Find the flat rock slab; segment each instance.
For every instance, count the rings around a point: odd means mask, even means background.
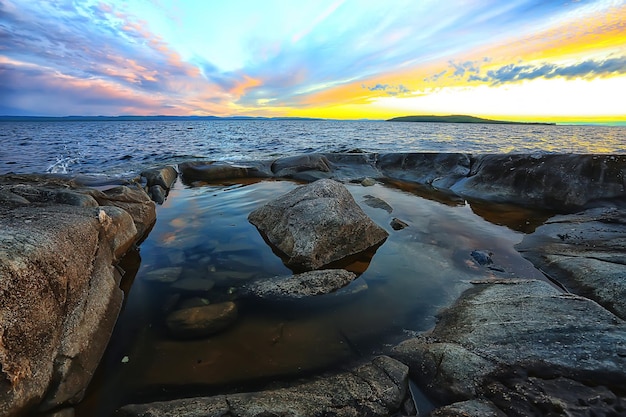
[[[515,247],[538,268],[572,292],[592,299],[622,318],[626,320],[626,210],[614,208],[597,208],[575,214],[554,216],[532,234],[525,236],[522,242]]]
[[[243,292],[263,299],[296,299],[326,294],[330,293],[347,285],[356,278],[356,274],[342,269],[331,269],[327,270],[310,271],[290,276],[280,276],[256,281],[244,286]]]
[[[408,368],[399,362],[388,357],[381,356],[362,366],[329,377],[320,377],[285,388],[257,392],[184,399],[146,404],[133,404],[122,407],[116,414],[121,417],[163,417],[167,416],[190,417],[194,416],[213,417],[235,416],[240,417],[279,416],[319,417],[328,416],[347,417],[368,416],[373,417],[390,415],[399,410],[407,394],[408,384]]]
[[[387,238],[388,233],[372,221],[357,204],[348,190],[339,182],[324,179],[299,187],[255,210],[248,217],[249,221],[256,226],[272,245],[286,256],[285,264],[293,269],[306,270],[318,269],[333,262],[357,254],[382,243]]]
[[[612,405],[619,411],[626,379],[626,323],[594,302],[579,296],[562,293],[547,283],[533,280],[505,280],[497,282],[480,284],[464,293],[454,305],[443,312],[435,328],[427,335],[407,340],[394,348],[392,356],[407,364],[413,377],[429,395],[444,404],[485,397],[508,415],[544,415],[541,401],[560,405],[560,411],[581,405],[589,395],[587,391],[580,397],[569,395],[568,389],[548,391],[546,387],[557,377],[562,378],[561,386],[588,386],[599,395],[607,395],[609,391],[616,399]],[[592,404],[588,404],[587,412],[601,411]],[[509,406],[505,405],[507,399],[515,398],[516,402]]]

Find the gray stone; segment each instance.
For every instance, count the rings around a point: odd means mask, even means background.
[[[626,323],[591,300],[575,295],[562,293],[545,282],[530,280],[502,280],[489,283],[485,282],[465,292],[455,304],[441,313],[437,325],[429,334],[403,342],[394,349],[392,356],[409,365],[411,374],[422,388],[444,404],[482,397],[494,402],[503,396],[512,396],[517,390],[516,385],[529,383],[528,374],[542,381],[548,381],[557,376],[589,386],[604,386],[615,392],[626,380]],[[499,384],[500,389],[494,389],[494,384]]]
[[[255,281],[244,286],[243,292],[260,298],[269,299],[295,299],[326,294],[330,293],[345,286],[351,282],[356,278],[356,274],[340,269],[332,269],[328,270],[311,271],[293,275],[269,278]]]
[[[321,154],[304,154],[291,157],[286,157],[275,160],[272,165],[271,169],[275,176],[286,178],[296,178],[310,181],[320,178],[328,178],[327,173],[331,172],[329,162],[325,156]],[[314,175],[308,171],[323,173],[323,175]],[[305,176],[303,172],[309,172],[309,176]]]
[[[237,319],[237,305],[231,301],[217,304],[210,304],[205,306],[193,307],[175,311],[169,315],[166,320],[166,324],[171,335],[177,338],[185,339],[200,338],[206,337],[223,330],[231,325]]]
[[[253,211],[247,218],[268,238],[269,242],[286,255],[286,264],[293,268],[306,270],[317,269],[332,262],[360,253],[383,242],[388,236],[387,232],[375,224],[356,203],[347,189],[339,183],[331,180],[320,180],[311,184],[300,187],[280,197]]]
[[[253,161],[245,164],[236,164],[220,161],[192,161],[179,164],[179,170],[184,180],[188,182],[197,181],[216,181],[228,179],[256,177],[263,178],[273,176],[267,162],[257,162]]]
[[[436,188],[447,189],[461,179],[466,177],[470,171],[470,159],[468,155],[451,153],[447,154],[429,153],[395,153],[379,155],[377,166],[386,178],[414,182],[421,184],[430,185]]]
[[[506,202],[529,206],[569,211],[580,208],[595,200],[622,198],[626,197],[626,155],[599,155],[545,154],[535,155],[525,154],[480,155],[473,158],[471,171],[466,178],[449,187],[452,191],[462,196],[492,201]]]
[[[471,258],[479,265],[484,266],[493,264],[493,262],[492,257],[493,253],[483,250],[475,250],[470,253]]]
[[[176,170],[171,166],[166,166],[162,167],[145,170],[140,175],[146,178],[148,188],[155,186],[160,186],[163,190],[167,191],[171,189],[177,178],[178,174]]]
[[[240,417],[283,416],[319,417],[331,416],[344,417],[377,416],[386,417],[399,410],[408,392],[408,371],[406,366],[388,357],[381,356],[366,364],[338,374],[317,378],[288,387],[257,392],[184,399],[156,403],[127,405],[118,410],[119,417],[162,417],[175,415],[179,417],[217,417],[236,416]]]
[[[397,218],[393,218],[390,223],[390,225],[395,231],[401,230],[409,226],[409,224]]]
[[[592,299],[626,320],[626,243],[626,210],[614,208],[597,208],[575,214],[555,216],[538,228],[532,234],[524,236],[523,241],[515,247],[538,268],[572,292]]]
[[[373,186],[376,184],[376,180],[373,179],[373,178],[365,177],[360,183],[362,186],[367,187]]]
[[[165,201],[167,195],[167,191],[162,187],[159,185],[153,185],[148,188],[148,193],[151,199],[158,204],[163,204]]]

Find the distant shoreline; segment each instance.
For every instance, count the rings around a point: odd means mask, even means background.
[[[447,116],[425,115],[415,115],[411,116],[402,116],[386,120],[390,122],[437,123],[471,123],[494,124],[530,125],[556,125],[556,123],[544,122],[520,122],[496,120],[488,119],[465,115],[451,115]]]

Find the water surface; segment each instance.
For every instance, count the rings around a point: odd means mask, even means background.
[[[247,220],[250,211],[299,185],[288,181],[249,181],[244,184],[222,184],[187,186],[178,183],[163,206],[158,207],[158,222],[140,249],[140,263],[135,259],[138,270],[129,291],[115,334],[85,402],[78,410],[78,416],[105,416],[124,403],[255,389],[268,382],[284,381],[339,367],[383,353],[401,340],[432,328],[438,310],[450,304],[473,280],[516,277],[544,279],[542,275],[514,250],[513,245],[522,239],[524,229],[531,229],[545,218],[545,214],[509,206],[491,211],[481,207],[477,215],[467,202],[422,188],[378,184],[372,187],[347,185],[355,200],[372,219],[389,232],[389,237],[371,258],[358,261],[348,267],[363,272],[350,285],[335,293],[297,302],[268,302],[241,297],[239,290],[244,282],[292,273]],[[234,299],[240,312],[237,321],[227,330],[203,339],[182,341],[172,338],[164,324],[165,316],[192,298],[200,298],[211,304]],[[186,278],[206,279],[216,282],[211,291],[177,292],[171,285],[146,281],[146,274],[153,270],[173,266],[182,267]],[[479,266],[469,254],[478,249],[492,252],[496,269]],[[393,207],[392,212],[369,206],[367,196],[380,198]],[[398,232],[389,225],[394,216],[410,225]],[[494,218],[496,225],[484,219]]]

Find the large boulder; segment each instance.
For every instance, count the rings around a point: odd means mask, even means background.
[[[626,197],[626,155],[584,155],[562,154],[495,154],[472,157],[471,169],[466,178],[462,179],[449,188],[461,196],[486,200],[512,203],[543,208],[570,211],[578,209],[596,200],[615,199],[622,199]]]
[[[73,404],[81,399],[106,347],[122,304],[123,294],[119,287],[121,276],[114,266],[123,254],[141,237],[130,214],[118,207],[97,205],[95,197],[101,192],[83,188],[61,178],[31,177],[0,177],[0,194],[11,196],[0,207],[0,341],[0,415],[17,416],[36,410],[49,410],[64,404]]]
[[[289,387],[256,392],[183,399],[164,402],[126,405],[120,409],[116,415],[123,417],[163,417],[168,416],[189,417],[196,416],[211,417],[236,416],[240,417],[281,416],[322,417],[326,416],[349,417],[365,416],[376,417],[386,417],[399,411],[408,391],[408,370],[406,366],[397,361],[385,356],[380,356],[366,364],[332,376],[320,377],[293,385]]]
[[[606,207],[587,210],[581,213],[555,216],[547,221],[530,235],[526,235],[521,243],[516,246],[517,250],[537,267],[561,285],[575,293],[592,299],[622,318],[626,320],[626,210]]]
[[[319,180],[313,183],[299,187],[255,210],[248,217],[249,221],[256,226],[272,245],[285,255],[287,265],[295,269],[308,270],[318,269],[335,261],[357,254],[382,243],[387,238],[388,233],[372,221],[357,204],[348,190],[341,184],[332,180]]]
[[[545,282],[530,280],[505,280],[493,282],[482,282],[464,293],[456,303],[442,313],[436,326],[429,334],[408,340],[394,348],[392,356],[408,365],[412,376],[427,394],[443,405],[461,401],[484,398],[508,415],[516,416],[543,415],[546,409],[553,410],[554,415],[568,415],[574,410],[603,414],[607,408],[618,415],[625,403],[623,388],[626,380],[626,323],[591,300],[578,296],[561,292]],[[600,398],[613,396],[612,403],[604,404],[591,401],[594,397]]]
[[[330,293],[347,285],[356,278],[356,274],[342,269],[329,269],[327,270],[310,271],[290,276],[282,276],[258,280],[248,284],[243,287],[243,292],[250,295],[264,299],[296,299],[326,294]]]

